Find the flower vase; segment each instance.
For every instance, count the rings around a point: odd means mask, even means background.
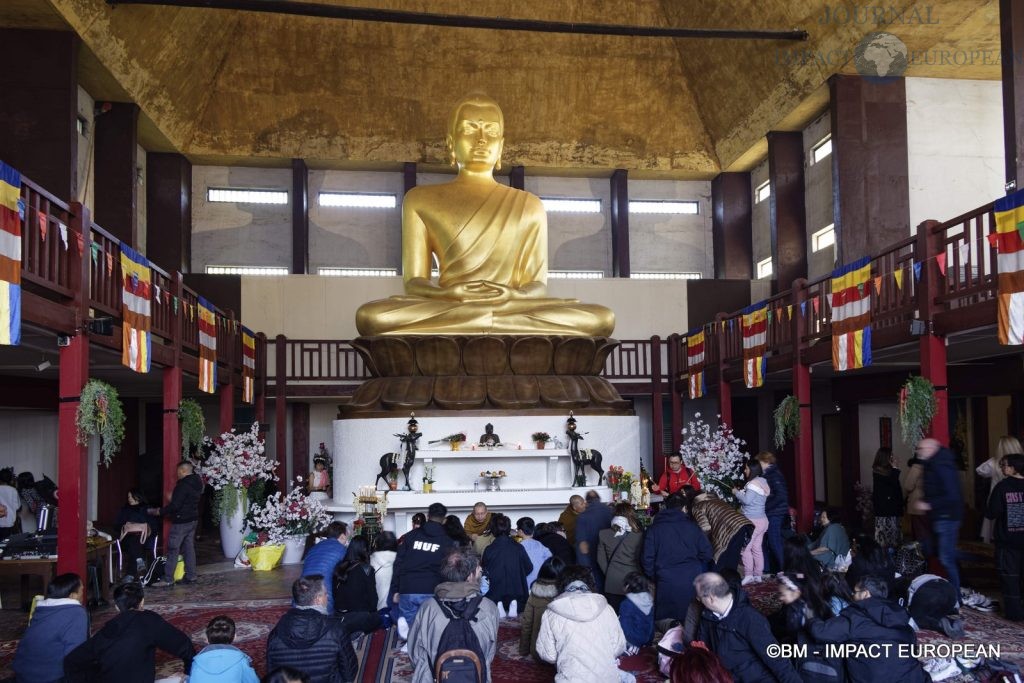
[[[544,450],[546,446],[546,442],[542,441],[537,441],[535,444],[537,450]]]
[[[225,558],[234,559],[241,550],[244,533],[244,525],[245,509],[247,502],[243,492],[234,493],[237,497],[234,511],[230,515],[222,514],[220,520],[220,536],[222,548]]]
[[[424,493],[429,493],[433,492],[432,483],[424,483],[423,485],[423,489],[422,489]]]
[[[295,535],[285,538],[284,544],[285,548],[281,564],[288,565],[301,564],[305,550],[307,535]]]
[[[454,440],[449,442],[451,451],[459,451],[460,449],[460,442],[458,441],[454,441]]]
[[[398,482],[397,479],[388,479],[388,482],[389,490],[393,491],[397,490],[398,486]]]

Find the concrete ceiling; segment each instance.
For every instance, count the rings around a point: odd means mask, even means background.
[[[0,25],[74,29],[83,39],[82,83],[98,99],[131,99],[142,107],[144,144],[151,149],[175,149],[205,163],[278,163],[297,156],[315,166],[375,166],[406,161],[441,165],[447,114],[454,100],[472,90],[482,90],[501,102],[506,116],[505,164],[565,172],[593,173],[621,167],[651,177],[708,178],[720,171],[747,168],[761,156],[766,131],[800,129],[827,104],[826,79],[835,72],[856,73],[852,51],[866,35],[879,30],[894,34],[916,54],[999,52],[998,3],[994,0],[890,0],[880,3],[769,0],[718,2],[702,0],[549,0],[540,4],[493,0],[480,5],[458,0],[318,0],[325,4],[558,21],[703,28],[804,29],[811,35],[808,42],[599,37],[373,23],[227,11],[140,6],[109,7],[104,0],[6,0],[0,4]],[[927,64],[925,59],[911,60],[907,76],[999,79],[998,62],[975,58],[971,64]],[[881,26],[863,13],[870,6],[885,6],[889,23]],[[861,14],[828,20],[830,11],[857,6]]]

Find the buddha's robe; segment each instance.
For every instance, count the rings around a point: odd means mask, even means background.
[[[529,218],[528,193],[497,184],[475,210],[469,206],[469,217],[459,226],[441,226],[431,216],[422,216],[426,234],[412,243],[421,246],[423,263],[429,264],[431,251],[437,256],[440,274],[438,285],[442,288],[479,281],[488,281],[519,289],[534,282],[547,282],[546,229],[544,222]],[[459,301],[408,295],[402,295],[363,304],[356,313],[357,329],[361,335],[410,334],[546,334],[586,336],[609,336],[614,328],[614,316],[610,310],[600,305],[581,304],[578,300],[543,297],[515,299],[500,303],[481,301]]]

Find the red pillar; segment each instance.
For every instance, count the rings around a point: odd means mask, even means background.
[[[287,422],[286,389],[287,367],[287,338],[283,335],[277,335],[275,346],[276,361],[275,428],[275,452],[278,462],[276,473],[282,490],[287,490]]]
[[[77,438],[76,415],[82,390],[88,378],[89,360],[89,346],[87,337],[80,333],[70,338],[70,345],[59,348],[59,379],[58,494],[60,503],[57,548],[57,574],[74,572],[84,579],[86,570],[86,534],[88,479],[88,460],[87,447],[79,444]]]
[[[797,529],[810,529],[813,521],[815,493],[813,450],[813,422],[811,398],[810,366],[804,362],[805,343],[802,341],[806,333],[806,318],[800,314],[801,303],[806,299],[806,280],[798,279],[792,284],[793,301],[792,337],[794,342],[793,393],[797,400],[799,407],[800,427],[794,443],[797,490],[795,500],[798,516]]]
[[[947,358],[945,338],[934,334],[932,322],[939,308],[935,301],[942,291],[941,274],[933,257],[942,251],[941,235],[932,231],[939,224],[936,220],[923,221],[918,227],[917,244],[917,261],[922,262],[920,282],[917,289],[918,309],[921,319],[926,322],[927,332],[919,338],[921,376],[934,384],[936,400],[936,413],[926,434],[944,445],[949,445],[948,395],[947,376]]]
[[[717,343],[718,381],[719,413],[721,422],[731,427],[732,423],[731,396],[731,387],[725,376],[727,366],[726,357],[727,351],[725,331],[725,326],[721,323],[725,320],[726,314],[720,313],[715,316],[715,335]]]
[[[663,409],[662,386],[661,351],[661,339],[656,335],[651,337],[650,355],[652,415],[652,462],[657,476],[661,476],[659,469],[663,472],[665,457],[663,443]]]
[[[168,502],[177,480],[177,466],[181,459],[181,441],[179,420],[177,410],[182,398],[182,371],[180,367],[168,367],[163,369],[163,456],[162,460],[164,505]],[[164,517],[163,540],[166,547],[171,521],[169,517]]]

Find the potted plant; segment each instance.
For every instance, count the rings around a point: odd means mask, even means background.
[[[898,417],[903,441],[910,446],[914,446],[922,439],[936,413],[937,407],[934,387],[931,382],[921,376],[911,376],[901,389],[899,396],[899,410]]]
[[[535,444],[538,450],[543,450],[548,442],[551,441],[551,436],[546,432],[534,432],[531,437]]]
[[[422,489],[424,493],[431,493],[433,490],[433,484],[435,481],[433,477],[435,466],[431,464],[424,464],[423,488]]]
[[[393,468],[388,474],[388,482],[389,490],[393,491],[397,490],[398,486],[398,470]]]
[[[613,500],[617,501],[628,497],[631,485],[634,479],[634,475],[631,471],[626,471],[623,466],[615,465],[610,465],[606,477],[608,485],[613,490]]]
[[[452,451],[457,451],[460,449],[460,445],[467,440],[466,432],[452,433],[440,440],[449,444]]]
[[[204,416],[200,405],[193,399],[184,399],[179,402],[178,415],[181,439],[182,456],[187,459],[191,457],[193,450],[202,444],[206,429]]]
[[[800,416],[799,403],[796,397],[789,394],[777,407],[773,413],[775,430],[774,435],[774,441],[776,448],[782,448],[787,441],[794,439],[799,435],[800,427]]]
[[[265,457],[263,442],[259,435],[259,425],[255,422],[249,432],[238,434],[233,430],[224,433],[215,439],[204,438],[204,444],[210,453],[199,469],[201,476],[215,489],[211,511],[214,519],[220,522],[222,548],[226,557],[234,558],[242,547],[243,522],[249,501],[259,498],[267,481],[278,481],[275,472],[276,462]]]
[[[116,388],[100,380],[90,379],[82,389],[76,414],[77,442],[85,446],[92,435],[101,436],[101,454],[104,465],[108,467],[114,456],[119,452],[124,436],[125,415]]]
[[[251,508],[247,520],[251,528],[268,532],[273,542],[282,544],[285,548],[282,564],[296,564],[301,563],[307,537],[324,529],[332,520],[331,514],[324,508],[319,499],[306,493],[304,487],[302,477],[297,477],[290,492],[284,497],[279,491],[267,498],[261,506]]]

